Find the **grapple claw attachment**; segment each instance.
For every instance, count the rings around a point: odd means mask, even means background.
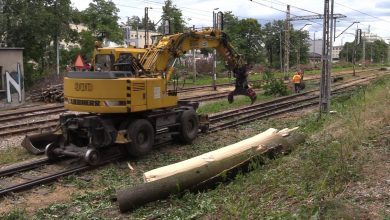
[[[234,96],[239,95],[243,95],[248,96],[251,100],[251,104],[252,104],[256,101],[257,97],[257,96],[255,92],[252,88],[242,89],[237,89],[236,87],[236,89],[228,94],[228,100],[230,104],[234,102]]]

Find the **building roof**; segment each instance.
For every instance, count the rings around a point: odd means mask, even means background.
[[[309,54],[309,58],[321,58],[322,56],[322,55],[317,53],[311,52]]]
[[[24,48],[20,48],[10,47],[0,47],[0,50],[24,50]]]

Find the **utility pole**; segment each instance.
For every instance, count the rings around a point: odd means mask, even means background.
[[[365,38],[365,32],[363,32],[362,43],[363,44],[362,49],[362,53],[363,53],[362,55],[363,65],[362,67],[364,68],[366,64],[366,56],[365,49],[366,51],[365,47],[366,49]]]
[[[323,27],[322,64],[321,69],[320,94],[320,114],[329,112],[330,104],[330,100],[331,68],[332,57],[331,50],[332,52],[333,28],[333,6],[334,0],[331,0],[331,2],[329,5],[329,0],[325,0],[324,3]]]
[[[280,53],[280,71],[283,72],[283,61],[282,54],[283,56],[282,51],[282,30],[280,30],[279,35],[279,43],[280,43],[279,45],[280,49],[279,47]],[[389,56],[390,58],[390,55]]]
[[[216,91],[216,64],[217,60],[216,62],[217,57],[216,53],[216,49],[213,49],[213,79],[212,83],[213,87],[213,90]],[[219,25],[217,24],[219,19],[218,20],[218,16],[217,13],[214,12],[220,8],[215,8],[213,11],[213,29],[217,29]]]
[[[361,39],[361,29],[357,29],[355,35],[355,40],[353,54],[353,76],[356,76],[355,66],[356,64],[356,56],[357,46],[360,45]]]
[[[287,5],[286,19],[285,24],[285,40],[284,59],[284,79],[287,80],[289,79],[289,52],[290,48],[289,47],[290,41],[289,43],[290,37],[290,5]]]
[[[314,30],[314,34],[313,39],[314,37],[313,48],[314,58],[315,68],[316,66],[316,33]]]
[[[149,18],[148,17],[148,11],[149,7],[145,7],[145,16],[144,21],[145,35],[144,33],[145,41],[145,46],[143,47],[147,47],[149,44],[149,37],[148,22]]]
[[[196,72],[196,56],[195,58],[196,53],[195,51],[197,50],[193,49],[193,81],[195,84],[197,75]],[[195,25],[193,25],[193,31],[195,31]]]
[[[387,39],[388,41],[388,55],[387,53],[388,59],[388,65],[390,65],[390,43],[389,39]]]
[[[53,46],[55,43],[56,53],[56,73],[59,78],[60,71],[60,69],[59,65],[60,67],[59,60],[60,60],[59,53],[59,34],[60,28],[58,22],[56,25],[56,34],[55,41],[54,39]],[[57,16],[57,20],[58,18],[58,12],[57,1],[55,1],[55,13]]]

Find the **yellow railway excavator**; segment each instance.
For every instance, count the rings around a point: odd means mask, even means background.
[[[43,148],[49,159],[54,159],[62,155],[83,158],[92,165],[99,163],[101,149],[120,143],[132,156],[142,156],[151,150],[153,145],[169,138],[190,144],[197,136],[199,130],[207,130],[208,126],[207,116],[196,114],[198,103],[179,101],[176,90],[169,90],[167,84],[174,71],[173,67],[176,59],[191,49],[206,48],[215,48],[225,59],[228,68],[232,70],[236,79],[235,88],[228,96],[228,100],[232,103],[234,95],[246,95],[254,102],[256,98],[254,91],[248,86],[247,79],[246,65],[243,59],[228,42],[226,34],[220,30],[210,29],[199,31],[193,31],[163,36],[160,41],[148,49],[140,59],[124,59],[120,65],[127,66],[126,71],[76,72],[69,73],[64,79],[64,104],[66,109],[80,114],[64,114],[60,116],[58,129],[53,133],[42,135],[38,138],[26,137],[22,145],[31,151],[42,152]]]

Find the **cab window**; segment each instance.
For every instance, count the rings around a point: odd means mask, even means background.
[[[114,59],[113,55],[109,54],[99,54],[97,55],[96,56],[96,70],[101,71],[109,71],[113,69],[112,66],[113,68]]]

